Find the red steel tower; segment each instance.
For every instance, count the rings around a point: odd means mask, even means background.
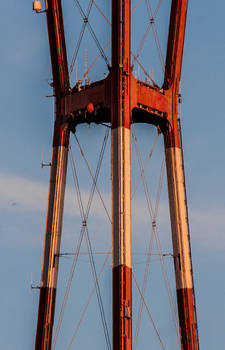
[[[103,122],[111,123],[112,183],[112,204],[113,274],[113,350],[132,350],[132,272],[131,249],[131,180],[130,129],[131,123],[147,123],[156,125],[164,136],[173,247],[181,344],[183,350],[199,350],[193,283],[191,255],[188,226],[181,141],[178,120],[178,99],[187,8],[188,0],[172,0],[164,81],[162,89],[138,80],[133,75],[130,61],[131,51],[130,46],[131,0],[112,0],[112,42],[111,63],[108,77],[89,85],[82,86],[78,89],[70,87],[62,13],[61,0],[48,0],[48,6],[46,10],[56,107],[49,190],[48,206],[45,236],[36,340],[35,350],[50,350],[52,338],[60,247],[69,140],[70,133],[79,124],[89,121],[98,123]]]

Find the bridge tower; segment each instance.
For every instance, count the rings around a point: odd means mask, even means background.
[[[76,126],[85,122],[109,123],[111,127],[112,189],[112,233],[113,249],[112,253],[113,275],[113,350],[132,350],[132,280],[131,241],[131,163],[130,130],[132,123],[146,123],[155,125],[164,136],[165,153],[171,222],[173,250],[180,332],[181,346],[183,350],[199,350],[192,270],[191,254],[187,214],[181,136],[178,118],[178,100],[188,0],[172,0],[167,47],[164,81],[162,87],[141,81],[134,77],[131,62],[131,0],[112,0],[111,33],[111,61],[108,65],[109,73],[104,79],[78,88],[77,86],[71,87],[69,78],[61,0],[47,0],[46,12],[55,99],[55,118],[47,215],[44,246],[35,350],[51,350],[55,305],[63,212],[70,133],[75,131]]]

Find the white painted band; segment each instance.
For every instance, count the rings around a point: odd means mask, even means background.
[[[60,252],[60,248],[62,228],[63,210],[64,204],[64,200],[66,181],[67,164],[68,154],[68,149],[63,146],[54,147],[52,152],[51,169],[49,188],[48,205],[46,222],[44,250],[41,283],[41,287],[52,287],[56,288],[57,284],[58,270],[58,255]]]
[[[172,235],[174,255],[175,265],[176,283],[177,289],[192,288],[192,283],[191,260],[188,229],[187,212],[185,193],[181,149],[177,147],[165,148],[167,170],[167,174],[169,198],[171,222]]]
[[[113,223],[112,227],[113,245],[113,266],[124,265],[131,268],[131,163],[130,140],[130,129],[123,127],[119,127],[112,130],[112,196],[112,211]]]

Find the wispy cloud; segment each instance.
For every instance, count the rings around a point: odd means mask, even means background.
[[[47,184],[31,180],[23,177],[5,174],[0,174],[0,209],[9,209],[12,207],[20,211],[29,212],[36,212],[45,211],[46,209],[48,193],[48,186]],[[73,216],[80,216],[79,208],[77,204],[75,189],[73,188],[67,187],[66,191],[65,202],[65,214]],[[106,216],[105,211],[101,202],[97,200],[92,208],[92,212],[95,216],[100,218]],[[104,199],[105,205],[110,213],[110,195],[107,193],[103,193],[102,196]],[[84,210],[89,196],[89,191],[81,189],[82,198],[84,202]],[[96,199],[98,195],[96,192]]]
[[[27,212],[41,211],[45,210],[46,206],[46,201],[48,192],[48,188],[45,184],[32,181],[23,177],[15,176],[7,174],[0,174],[0,209],[7,209],[13,206],[21,211],[29,211]]]
[[[215,248],[221,250],[225,250],[225,208],[211,208],[213,209],[203,211],[199,210],[191,211],[190,213],[191,233],[193,242],[196,242],[197,244],[206,248]]]
[[[44,212],[46,208],[48,192],[48,184],[35,181],[22,177],[6,174],[0,174],[0,209],[4,209],[9,210],[13,208],[21,212]],[[190,211],[190,216],[192,243],[197,244],[199,247],[219,249],[225,249],[225,208],[214,208],[210,210],[194,210]],[[133,205],[133,213],[135,216],[134,226],[139,225],[140,229],[142,222],[146,224],[150,222],[144,198],[138,198]],[[79,216],[79,209],[77,203],[75,191],[73,187],[68,187],[66,191],[65,206],[64,214],[71,216]],[[168,211],[168,205],[166,201],[161,201],[159,209],[159,222],[161,229],[167,232],[170,227]],[[92,208],[91,212],[95,219],[100,220],[106,217],[104,208],[96,193],[96,199]],[[102,193],[103,197],[110,214],[111,201],[111,197],[110,193]],[[86,204],[89,197],[89,191],[82,189],[81,193],[86,207]]]

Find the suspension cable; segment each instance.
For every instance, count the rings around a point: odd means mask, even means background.
[[[70,67],[70,74],[72,73],[77,57],[78,53],[81,43],[84,33],[87,23],[91,10],[93,4],[93,0],[90,0],[88,6],[87,12],[85,17],[86,19],[86,21],[84,20],[82,27],[77,43],[73,56],[72,61]]]
[[[93,3],[99,12],[103,17],[110,26],[111,24],[111,22],[109,20],[100,8],[96,3],[97,2],[93,0]]]
[[[105,313],[102,300],[97,274],[94,260],[93,256],[91,243],[90,238],[87,227],[87,224],[86,227],[85,231],[86,235],[85,236],[88,249],[91,267],[92,272],[94,281],[96,288],[95,288],[97,296],[100,312],[102,322],[105,336],[106,341],[108,350],[111,350],[111,346],[109,334],[106,320]],[[67,348],[70,349],[70,348],[71,347]]]
[[[152,217],[153,215],[152,222],[152,229],[148,251],[148,253],[146,261],[146,265],[145,269],[143,282],[142,287],[142,294],[145,295],[147,284],[147,280],[148,278],[151,255],[153,244],[153,239],[156,234],[155,232],[156,224],[156,219],[158,211],[158,205],[160,197],[161,191],[161,180],[162,182],[161,176],[160,176],[157,194],[157,198],[156,200],[154,214],[152,210]],[[143,305],[143,301],[141,298],[138,313],[138,317],[136,325],[134,340],[134,349],[136,350],[137,346],[139,332],[142,315]],[[145,169],[144,167],[141,167],[141,179],[143,178]],[[133,132],[133,133],[135,140],[135,145],[137,142],[135,132]],[[139,164],[143,165],[142,164],[142,162],[140,158],[139,157]],[[140,157],[139,151],[137,148],[136,151]],[[153,148],[154,150],[154,148],[156,141],[155,141]],[[149,153],[152,154],[153,150]]]
[[[150,2],[149,0],[145,0],[146,5],[150,23],[154,24],[153,25],[153,33],[155,40],[156,45],[158,50],[159,57],[163,72],[165,71],[165,65],[163,57],[162,50],[160,44],[156,27],[155,22],[155,18],[151,7]],[[157,11],[159,8],[159,6],[157,6]]]
[[[161,243],[159,237],[157,230],[155,218],[158,211],[159,198],[161,190],[162,185],[165,163],[164,159],[161,167],[160,178],[159,186],[157,195],[156,208],[157,211],[154,213],[152,209],[152,206],[148,188],[147,183],[145,177],[145,173],[143,169],[142,161],[138,145],[138,143],[134,128],[132,128],[132,136],[134,140],[135,145],[135,149],[137,156],[140,169],[143,173],[142,180],[147,203],[147,205],[152,224],[154,224],[155,228],[153,231],[154,236],[156,241],[158,252],[159,250],[160,261],[166,288],[168,296],[172,314],[177,337],[177,338],[179,342],[179,329],[178,325],[176,309],[175,309],[172,297],[172,294],[169,282],[167,271],[164,262]]]
[[[94,31],[90,23],[89,24],[89,19],[85,14],[78,0],[74,0],[75,3],[82,17],[84,22],[87,26],[89,30],[91,35],[95,42],[99,51],[107,66],[109,69],[110,65],[107,56],[106,56],[102,47],[97,37],[96,36]],[[93,0],[91,0],[91,1],[93,5]]]
[[[149,8],[150,5],[149,2],[146,2],[147,9],[149,16],[149,23],[147,28],[143,36],[139,45],[136,53],[134,56],[133,65],[139,56],[143,47],[144,43],[147,38],[148,35],[151,28],[155,29],[154,28],[155,19],[161,6],[162,2],[162,0],[159,0],[158,4],[154,13],[152,13],[151,8],[151,7]],[[153,34],[155,35],[154,32]]]
[[[138,0],[137,2],[133,7],[131,11],[132,15],[138,6],[143,0]]]
[[[86,228],[82,225],[76,249],[76,256],[75,254],[69,275],[69,277],[67,283],[66,290],[61,307],[60,313],[53,340],[53,350],[55,349],[57,340],[61,326],[69,294],[74,274],[75,268],[77,264],[79,253],[85,230],[83,229]],[[109,133],[107,128],[106,131],[101,150],[95,173],[95,182],[93,182],[85,214],[85,221],[87,222],[88,217],[90,210],[96,186],[97,181],[99,174],[104,153]],[[75,167],[72,166],[72,171],[75,187],[77,186],[78,182],[77,174],[76,171]]]
[[[81,81],[86,78],[95,65],[101,57],[101,54],[99,53],[91,64],[88,68],[86,72],[85,72],[81,78]],[[110,44],[111,44],[111,40],[110,39],[104,47],[103,50],[105,51]]]
[[[162,341],[159,333],[153,319],[147,304],[143,295],[138,285],[137,281],[133,272],[132,271],[132,276],[134,280],[136,286],[142,300],[143,300],[143,304],[144,304],[149,317],[152,323],[154,329],[156,333],[162,348],[163,349],[165,350],[165,348]]]
[[[138,64],[144,73],[147,78],[152,82],[154,86],[158,86],[157,85],[156,83],[146,70],[137,57],[136,59],[135,59]],[[131,54],[134,58],[136,56],[131,52]]]
[[[96,288],[96,281],[94,285],[94,286],[89,295],[88,300],[86,304],[83,309],[82,313],[76,327],[71,340],[69,344],[68,350],[71,346],[75,339],[78,332],[83,319],[93,296]],[[99,281],[106,265],[109,257],[111,253],[111,248],[107,253],[107,255],[103,263],[98,275],[98,281]]]
[[[160,134],[157,134],[153,144],[152,148],[149,153],[146,159],[145,163],[143,167],[143,171],[141,173],[138,181],[137,182],[131,197],[132,200],[134,198],[135,194],[140,183],[143,175],[143,172],[146,168],[152,156],[154,150],[157,143],[157,142],[159,135]]]
[[[85,162],[88,169],[88,170],[93,182],[95,181],[94,177],[91,170],[90,166],[81,146],[79,141],[75,133],[74,135],[75,139],[77,143],[82,156]],[[96,192],[97,191],[103,206],[107,216],[111,224],[112,224],[112,220],[110,216],[109,212],[102,197],[101,193],[98,188],[97,184],[95,184],[96,188]],[[106,130],[108,130],[107,134],[109,134],[109,129]]]
[[[93,254],[92,247],[86,221],[85,214],[83,207],[82,205],[81,208],[81,216],[83,224],[85,228],[85,237],[87,245],[90,261],[92,273],[95,285],[96,285],[96,290],[97,298],[99,306],[102,323],[107,345],[108,350],[111,350],[111,346],[108,329],[106,321],[104,309],[101,295],[98,280]],[[77,197],[78,197],[80,202],[82,203],[82,201],[80,189],[78,179],[77,180],[77,187],[76,185]],[[78,140],[75,134],[76,141],[78,142],[79,148],[85,160],[87,160],[86,159],[78,141]],[[97,184],[96,180],[92,175],[93,185],[95,186],[95,190],[97,188]],[[108,129],[106,129],[106,130],[106,135],[110,134]],[[72,344],[71,342],[68,349],[70,349]],[[104,140],[108,140],[108,137],[105,137]],[[88,166],[89,171],[90,169],[89,164],[87,162]],[[101,200],[102,198],[99,191],[98,190]],[[104,207],[106,210],[105,206]]]

